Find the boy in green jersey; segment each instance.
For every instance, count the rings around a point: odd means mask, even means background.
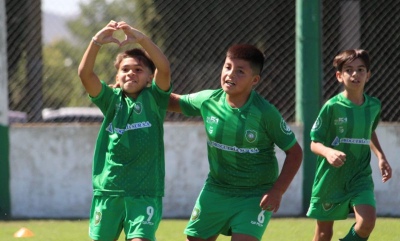
[[[169,110],[183,113],[188,116],[202,116],[207,136],[208,159],[210,168],[207,180],[197,200],[190,220],[185,230],[188,241],[198,241],[203,240],[212,241],[216,240],[219,234],[232,236],[231,241],[256,241],[261,239],[272,214],[279,209],[282,197],[300,167],[302,159],[302,150],[290,128],[276,108],[252,89],[261,79],[260,75],[264,64],[264,54],[254,46],[245,44],[232,45],[228,50],[223,66],[220,80],[222,88],[214,90],[206,90],[186,95],[171,94]],[[280,174],[274,149],[275,145],[286,153],[285,161]]]
[[[327,101],[321,110],[311,131],[311,150],[318,155],[316,172],[310,205],[307,216],[317,219],[316,228],[313,241],[326,241],[331,240],[333,233],[333,225],[335,220],[342,220],[348,217],[349,212],[354,212],[356,221],[346,236],[340,240],[349,241],[367,240],[375,225],[376,216],[373,179],[371,175],[372,171],[370,164],[372,150],[378,158],[378,163],[382,176],[382,181],[385,182],[391,178],[392,172],[379,143],[375,130],[379,122],[381,107],[380,100],[364,94],[364,87],[371,75],[369,55],[365,50],[357,49],[345,50],[334,58],[333,65],[336,69],[336,78],[344,87],[344,91]]]
[[[147,36],[123,22],[111,21],[93,37],[80,63],[78,74],[93,103],[97,105],[104,115],[104,119],[99,132],[94,153],[92,179],[94,192],[90,216],[89,235],[93,240],[110,241],[117,240],[123,228],[126,235],[126,240],[144,241],[155,240],[155,234],[162,216],[162,198],[164,194],[164,179],[165,173],[163,131],[163,124],[171,90],[170,83],[170,64],[162,52]],[[121,46],[131,43],[139,43],[144,49],[135,48],[119,54],[116,59],[115,66],[117,70],[115,88],[110,87],[98,78],[93,69],[97,55],[102,44],[115,43]],[[113,37],[113,33],[120,30],[125,33],[125,40],[121,42]]]

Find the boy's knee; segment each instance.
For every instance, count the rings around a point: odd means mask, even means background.
[[[332,239],[333,235],[333,222],[317,222],[317,224],[315,232],[315,238],[317,238],[313,240],[324,241],[326,240],[329,241]]]
[[[317,240],[331,240],[333,235],[333,230],[319,230],[317,236],[318,234],[319,239]]]
[[[331,240],[333,235],[333,232],[329,232],[329,231],[327,232],[320,232],[319,236],[320,238],[320,240]]]

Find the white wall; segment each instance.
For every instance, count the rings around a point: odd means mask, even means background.
[[[14,125],[10,126],[11,209],[13,218],[88,218],[92,194],[91,177],[91,166],[93,150],[99,126],[79,124],[61,125],[52,125],[24,126]],[[201,123],[165,123],[166,172],[166,185],[164,203],[164,217],[169,218],[181,217],[186,219],[190,216],[193,205],[208,173],[208,166],[206,150],[205,134]],[[386,184],[381,184],[375,157],[372,161],[376,186],[377,210],[379,215],[385,215],[400,216],[400,210],[398,206],[400,202],[400,164],[397,160],[397,148],[400,142],[400,126],[394,125],[380,126],[378,130],[378,135],[393,169],[393,178]],[[300,216],[302,209],[302,171],[301,169],[284,196],[280,210],[276,216]],[[302,143],[302,132],[300,127],[291,125],[300,143]],[[284,155],[280,150],[277,155],[282,166]]]

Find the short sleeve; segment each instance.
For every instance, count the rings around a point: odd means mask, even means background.
[[[214,92],[213,90],[206,90],[202,91],[181,96],[179,103],[183,114],[187,116],[200,116],[201,114],[201,108],[204,101],[209,99],[210,97]]]
[[[118,96],[118,93],[116,93],[121,91],[121,89],[117,88],[113,89],[107,85],[104,81],[101,81],[102,85],[102,87],[101,91],[98,96],[94,97],[89,96],[90,100],[100,109],[104,116],[107,112],[109,108],[112,104],[113,102],[112,100]]]
[[[168,104],[170,95],[172,91],[172,83],[168,91],[165,91],[159,88],[153,79],[151,87],[152,93],[156,101],[161,109],[167,109]]]
[[[311,129],[310,135],[312,141],[317,142],[324,143],[326,139],[326,134],[327,136],[330,120],[330,113],[329,113],[331,109],[329,105],[325,104],[321,109],[318,116],[313,125]]]

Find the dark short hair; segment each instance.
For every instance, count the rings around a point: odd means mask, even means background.
[[[154,73],[156,68],[154,63],[153,62],[150,58],[148,54],[142,49],[138,48],[134,48],[118,54],[114,63],[115,68],[119,70],[119,66],[123,59],[128,58],[133,58],[137,59],[140,63],[149,68],[154,75]]]
[[[337,71],[342,72],[342,69],[345,63],[350,63],[353,61],[358,58],[362,60],[364,63],[366,67],[367,71],[370,71],[370,59],[369,54],[366,50],[360,49],[350,49],[344,51],[340,53],[334,58],[333,62],[333,66],[335,67]]]
[[[248,44],[238,44],[231,46],[228,50],[226,56],[227,57],[234,59],[242,59],[248,61],[254,73],[259,74],[262,72],[264,63],[265,60],[264,55],[258,48],[252,45]]]

